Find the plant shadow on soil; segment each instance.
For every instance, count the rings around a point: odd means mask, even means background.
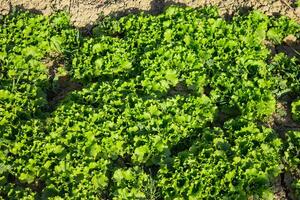
[[[18,5],[14,7],[13,8],[10,4],[11,9],[12,7],[11,12],[17,11],[15,10],[27,11],[31,13],[36,14],[43,15],[43,12],[40,10],[32,8],[34,9],[28,9],[26,8],[22,5]]]
[[[112,17],[116,19],[118,19],[124,17],[128,15],[137,14],[143,13],[153,15],[158,15],[164,12],[166,8],[167,8],[170,6],[176,6],[187,7],[187,5],[188,4],[171,1],[165,2],[167,1],[161,0],[153,0],[150,4],[151,8],[149,10],[145,10],[138,8],[130,8],[119,11],[115,11],[110,13],[108,16]],[[99,21],[100,21],[107,16],[100,15],[96,21],[96,23],[94,24],[89,24],[79,29],[82,34],[83,32],[83,35],[90,36],[92,36],[92,32],[91,31]]]

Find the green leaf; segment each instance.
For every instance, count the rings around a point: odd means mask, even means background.
[[[11,99],[13,98],[12,94],[10,92],[6,90],[0,90],[0,100]]]
[[[131,69],[132,67],[132,63],[129,61],[125,61],[121,64],[121,68],[126,69]]]
[[[177,75],[176,71],[172,70],[167,70],[166,73],[165,78],[166,76],[166,78],[171,84],[172,85],[174,86],[177,85],[177,84],[179,81],[177,77]]]
[[[145,145],[143,146],[137,147],[134,152],[133,159],[139,162],[145,161],[144,160],[147,154],[148,156],[149,152],[149,147]]]
[[[60,145],[57,145],[52,149],[53,153],[58,154],[62,153],[64,149],[64,147]]]
[[[50,44],[51,48],[56,51],[58,52],[62,52],[63,51],[62,47],[63,41],[64,39],[61,37],[57,36],[53,36],[52,38],[51,36]]]
[[[5,176],[0,176],[0,186],[4,186],[7,182],[7,180]]]
[[[164,34],[164,37],[167,42],[171,42],[172,40],[173,31],[171,29],[167,29]]]
[[[99,175],[93,176],[92,181],[92,183],[96,189],[103,188],[107,186],[108,182],[108,178],[103,174]]]
[[[267,33],[267,35],[268,39],[269,39],[276,44],[280,44],[283,38],[282,34],[279,30],[274,28],[270,28]]]
[[[94,144],[90,147],[90,155],[94,158],[98,157],[97,156],[101,151],[101,147],[97,144],[96,143]]]
[[[105,48],[103,44],[101,43],[96,43],[98,44],[94,44],[92,49],[93,53],[96,53],[94,54],[102,52]]]
[[[21,173],[19,177],[20,180],[24,182],[30,183],[34,182],[35,178],[35,177],[29,174],[23,173]]]

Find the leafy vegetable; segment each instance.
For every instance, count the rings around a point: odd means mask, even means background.
[[[299,169],[297,155],[299,143],[296,132],[288,132],[287,141],[283,141],[269,123],[276,110],[278,100],[286,95],[296,96],[299,91],[299,59],[289,57],[283,53],[272,54],[265,44],[266,39],[278,45],[288,35],[292,34],[296,36],[300,35],[300,25],[286,17],[274,18],[255,11],[243,16],[237,15],[229,22],[220,17],[216,8],[208,7],[200,9],[170,7],[162,14],[155,16],[143,14],[126,16],[119,19],[108,17],[95,26],[91,37],[84,37],[74,28],[70,26],[68,16],[61,12],[49,17],[18,11],[2,18],[0,24],[0,197],[6,199],[217,199],[272,199],[274,194],[272,187],[283,166],[293,173]],[[292,116],[298,121],[298,100],[292,104]],[[299,181],[295,180],[295,188],[299,187]],[[76,91],[75,83],[82,86]]]

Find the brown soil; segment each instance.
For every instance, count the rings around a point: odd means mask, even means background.
[[[83,86],[79,83],[75,82],[66,74],[60,74],[59,75],[58,70],[62,68],[66,69],[65,68],[64,58],[63,55],[57,52],[51,52],[43,61],[43,62],[48,69],[49,79],[52,86],[48,92],[47,95],[47,99],[50,106],[54,106],[55,105],[60,101],[64,99],[69,93],[76,90],[81,90]]]
[[[285,15],[296,20],[296,21],[300,22],[300,8],[292,8],[293,0],[172,0],[174,1],[168,0],[0,0],[0,14],[6,14],[14,7],[18,6],[22,8],[37,11],[47,15],[59,10],[65,10],[71,14],[71,20],[74,25],[78,27],[83,27],[91,25],[98,19],[100,14],[109,15],[111,14],[135,12],[143,11],[156,14],[162,11],[165,6],[174,4],[185,5],[195,7],[201,7],[207,5],[217,5],[220,9],[220,13],[224,15],[230,15],[239,10],[243,10],[251,8],[257,9],[269,15]]]
[[[275,48],[277,52],[283,52],[287,54],[288,56],[292,57],[294,56],[300,59],[300,40],[297,40],[296,36],[290,35],[283,39],[283,44],[278,46],[279,47]]]
[[[291,103],[292,103],[294,99],[287,95],[283,97],[283,101],[279,101],[276,106],[276,111],[266,126],[270,127],[278,133],[280,138],[284,140],[286,139],[286,133],[289,131],[300,131],[300,124],[296,122],[292,119],[291,107]],[[294,173],[290,171],[286,171],[284,168],[283,171],[274,183],[273,186],[273,190],[275,195],[274,198],[276,200],[299,200],[299,198],[295,196],[294,190],[292,188],[292,183],[295,179],[299,178],[295,175],[299,173]],[[283,163],[285,163],[284,159],[283,161],[282,159]],[[287,40],[286,43],[288,43]]]
[[[282,176],[279,176],[276,180],[273,187],[275,188],[273,188],[275,196],[275,198],[274,196],[275,200],[286,200],[287,198],[287,194],[285,190],[286,190],[282,181],[283,181],[282,178]]]

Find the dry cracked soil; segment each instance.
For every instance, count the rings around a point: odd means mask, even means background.
[[[257,9],[269,15],[285,15],[296,20],[296,21],[300,22],[300,8],[296,8],[293,6],[294,2],[293,0],[0,0],[0,14],[7,14],[14,7],[20,7],[25,9],[43,13],[47,15],[59,10],[65,10],[71,14],[71,22],[77,27],[87,27],[96,22],[100,15],[123,15],[128,13],[144,11],[144,12],[156,14],[162,11],[165,7],[173,4],[190,6],[193,7],[202,7],[206,5],[215,5],[219,7],[222,15],[230,15],[239,10],[246,10],[250,8]]]

